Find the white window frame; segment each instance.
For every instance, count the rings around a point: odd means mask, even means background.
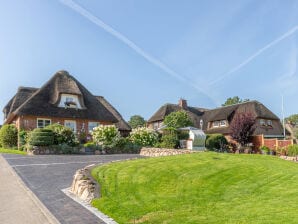
[[[77,95],[67,94],[61,94],[61,96],[59,106],[60,107],[73,108],[80,109],[82,108],[80,104],[79,99]],[[67,102],[71,102],[75,103],[75,105],[71,105],[67,106],[66,105]]]
[[[272,126],[272,120],[267,120],[267,126]]]
[[[265,119],[260,119],[259,123],[260,123],[261,126],[265,126],[266,124],[266,123]]]
[[[93,128],[98,127],[100,124],[100,122],[88,122],[88,131],[89,133],[94,130],[93,129]],[[92,130],[91,128],[90,130],[90,126],[93,126]],[[95,124],[97,125],[95,127],[94,123]],[[92,123],[93,125],[91,125]]]
[[[75,120],[65,120],[64,122],[64,126],[67,127],[71,128],[73,132],[76,133],[77,131],[77,124]],[[72,129],[72,127],[67,126],[66,123],[73,123],[74,124],[74,128]]]
[[[220,121],[213,121],[212,124],[213,129],[214,128],[218,128],[220,125]]]
[[[221,120],[220,123],[220,127],[226,127],[227,125],[227,121],[225,120]]]
[[[45,118],[37,118],[36,123],[37,121],[36,126],[38,128],[43,128],[49,125],[51,125],[51,119]],[[42,121],[43,125],[42,123],[42,126],[39,126],[39,121]],[[49,124],[46,125],[46,121],[49,121]]]

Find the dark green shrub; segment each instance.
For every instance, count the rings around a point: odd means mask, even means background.
[[[179,145],[179,141],[178,136],[176,131],[172,130],[164,130],[161,140],[160,147],[163,148],[172,148],[170,149],[177,148]]]
[[[178,131],[177,135],[178,133],[178,139],[181,140],[185,140],[189,139],[189,131]]]
[[[23,148],[27,141],[27,137],[28,135],[27,131],[23,130],[20,130],[18,133],[18,141],[19,149],[21,150]]]
[[[15,125],[9,124],[5,124],[7,125],[3,125],[0,130],[0,143],[2,147],[6,148],[10,148],[15,147],[17,146],[18,136],[18,131]]]
[[[58,145],[61,144],[66,144],[72,146],[76,146],[78,143],[72,130],[69,128],[59,124],[55,123],[46,127],[45,129],[50,130],[54,133],[54,144]]]
[[[39,128],[35,129],[31,132],[30,132],[28,140],[28,144],[34,146],[48,146],[53,145],[54,141],[54,133],[50,130],[46,129],[42,129]]]
[[[226,151],[227,145],[228,143],[225,137],[221,134],[211,134],[206,136],[206,148],[211,151]]]
[[[268,154],[270,152],[270,148],[264,145],[259,148],[259,149],[266,154]]]
[[[288,146],[288,153],[287,151],[288,155],[289,156],[298,156],[298,145],[296,144]]]

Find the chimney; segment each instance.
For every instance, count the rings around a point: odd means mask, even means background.
[[[180,98],[178,102],[179,107],[183,108],[183,109],[187,110],[187,100]]]

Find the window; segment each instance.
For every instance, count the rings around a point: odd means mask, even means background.
[[[82,109],[81,108],[81,107],[78,96],[77,95],[65,94],[61,94],[61,99],[59,105],[59,107],[70,108]]]
[[[219,127],[220,122],[218,121],[214,121],[213,123],[213,127]]]
[[[51,120],[49,119],[44,119],[38,118],[37,121],[37,128],[43,128],[51,124]]]
[[[99,122],[88,122],[88,130],[90,133],[93,129],[94,128],[98,126],[99,126]]]
[[[221,120],[220,122],[220,126],[223,127],[227,126],[226,120]]]
[[[267,120],[267,124],[268,126],[272,126],[272,121],[271,120]]]
[[[64,125],[64,126],[69,127],[75,134],[76,132],[76,121],[69,120],[65,120]]]
[[[264,119],[260,119],[260,125],[265,126],[265,124],[266,124]]]
[[[155,130],[159,128],[159,122],[154,122],[153,125],[153,129]]]

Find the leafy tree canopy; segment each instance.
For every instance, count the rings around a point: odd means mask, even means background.
[[[242,146],[243,146],[248,143],[249,143],[250,137],[253,133],[256,127],[254,126],[255,122],[255,118],[253,114],[251,113],[239,113],[235,115],[231,123],[230,127],[231,133],[231,137],[236,141]]]
[[[131,116],[129,121],[128,122],[132,129],[134,129],[138,127],[142,127],[145,126],[146,121],[145,120],[142,116],[138,115],[134,115],[132,116]]]
[[[289,117],[285,118],[286,121],[294,125],[298,125],[298,114],[295,114],[291,115]]]
[[[233,96],[235,97],[230,97],[226,100],[224,104],[221,105],[224,106],[225,106],[237,104],[249,101],[249,99],[241,99],[237,96]]]
[[[176,111],[178,112],[173,112],[166,116],[164,120],[164,125],[168,126],[167,127],[167,128],[171,128],[175,129],[188,126],[192,126],[193,124],[190,118],[186,112],[184,111]]]

